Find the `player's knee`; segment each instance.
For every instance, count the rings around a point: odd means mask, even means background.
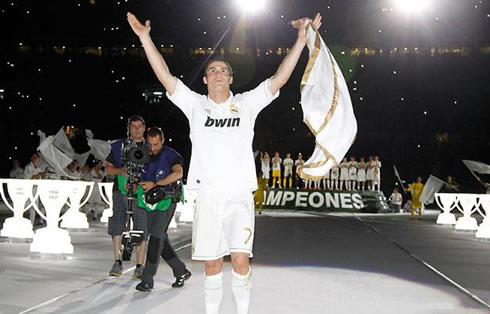
[[[231,256],[233,269],[236,273],[243,275],[247,274],[249,270],[249,255],[245,253],[241,253],[237,254],[232,254],[232,258]]]
[[[221,272],[222,268],[222,264],[223,262],[222,257],[221,259],[208,261],[205,262],[205,272],[207,276],[210,276],[215,275]]]

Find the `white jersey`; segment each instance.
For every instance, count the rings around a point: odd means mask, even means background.
[[[265,172],[270,170],[270,158],[262,158],[261,163],[261,168],[263,172]]]
[[[281,168],[282,159],[279,157],[273,157],[272,160],[272,170],[280,170]]]
[[[349,179],[352,180],[357,180],[357,175],[358,163],[355,161],[350,161],[349,164]]]
[[[340,171],[340,180],[348,181],[349,179],[348,170],[349,166],[348,162],[343,162],[339,165]]]
[[[255,121],[260,111],[278,97],[279,91],[273,96],[270,91],[270,79],[263,82],[253,90],[240,94],[234,95],[230,91],[230,97],[221,104],[217,104],[207,96],[194,93],[177,78],[177,86],[172,96],[167,92],[167,96],[175,105],[181,109],[188,119],[190,128],[190,137],[192,144],[192,151],[187,183],[188,189],[197,189],[201,186],[212,187],[244,187],[252,191],[257,189],[257,180],[255,176],[255,167],[252,146]],[[227,158],[216,158],[216,156],[227,156]]]
[[[362,161],[363,162],[359,162],[358,167],[359,168],[357,174],[357,181],[360,182],[365,182],[366,180],[366,163]]]
[[[295,162],[296,169],[296,173],[298,173],[298,171],[299,167],[304,165],[305,161],[303,159],[299,160],[301,159],[297,159]]]
[[[331,179],[334,180],[338,180],[339,178],[339,170],[338,166],[334,166],[333,168],[332,166],[331,173]]]
[[[379,161],[373,161],[374,168],[373,171],[373,180],[378,181],[380,181],[381,177],[381,161],[377,160]]]
[[[18,179],[24,179],[24,169],[20,167],[11,169],[9,177],[11,178]]]
[[[36,167],[34,165],[31,161],[29,164],[27,164],[24,170],[24,178],[27,179],[32,179],[32,177],[41,173],[44,172],[45,169],[40,166]]]
[[[288,176],[293,174],[292,168],[293,170],[294,161],[290,158],[285,158],[283,161],[284,170],[285,174],[283,175]]]

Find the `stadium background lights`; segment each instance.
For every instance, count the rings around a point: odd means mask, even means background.
[[[264,9],[265,7],[265,0],[236,0],[236,3],[240,8],[242,10],[249,13],[255,13],[260,11]]]

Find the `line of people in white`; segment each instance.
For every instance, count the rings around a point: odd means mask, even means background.
[[[345,190],[349,191],[360,190],[365,190],[380,191],[381,177],[381,169],[382,165],[378,156],[369,156],[366,162],[363,156],[357,162],[354,156],[350,157],[350,162],[345,157],[340,164],[334,166],[323,178],[316,180],[301,180],[298,174],[298,169],[305,163],[300,152],[296,161],[292,161],[290,152],[283,161],[279,152],[275,152],[274,156],[271,160],[267,152],[260,153],[261,170],[263,174],[263,178],[269,181],[272,176],[271,186],[275,189],[276,185],[280,188],[293,188],[293,175],[295,172],[295,184],[296,188],[336,190]],[[284,175],[281,177],[281,165],[284,170]],[[293,173],[293,166],[297,168]]]
[[[23,170],[18,160],[13,160],[12,163],[13,167],[10,173],[9,177],[15,179],[35,179],[70,180],[79,180],[99,183],[104,179],[105,175],[102,162],[97,163],[94,167],[90,167],[87,162],[80,170],[77,160],[73,160],[64,171],[71,177],[60,176],[55,173],[46,162],[40,158],[39,154],[37,152],[32,154],[30,161]],[[90,199],[86,206],[86,214],[95,217],[100,215],[105,205],[97,189],[94,189]],[[33,208],[30,213],[30,220],[34,225],[36,214]]]

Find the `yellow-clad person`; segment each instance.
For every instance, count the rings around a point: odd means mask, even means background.
[[[422,177],[418,176],[420,177],[417,177],[416,183],[411,184],[408,189],[404,190],[407,191],[411,191],[412,193],[411,208],[411,215],[410,220],[413,221],[415,213],[415,212],[418,208],[419,214],[419,220],[422,220],[422,204],[420,201],[420,197],[422,193],[424,186],[422,182]]]
[[[281,188],[281,168],[282,160],[280,157],[279,152],[275,152],[275,156],[272,159],[272,176],[273,180],[272,183],[272,187],[275,188],[275,185],[277,181],[278,183],[279,188]]]
[[[264,201],[265,201],[265,191],[267,191],[268,187],[268,180],[263,177],[263,174],[261,170],[258,171],[257,182],[258,188],[255,192],[254,196],[255,208],[258,209],[260,215],[262,213]]]

